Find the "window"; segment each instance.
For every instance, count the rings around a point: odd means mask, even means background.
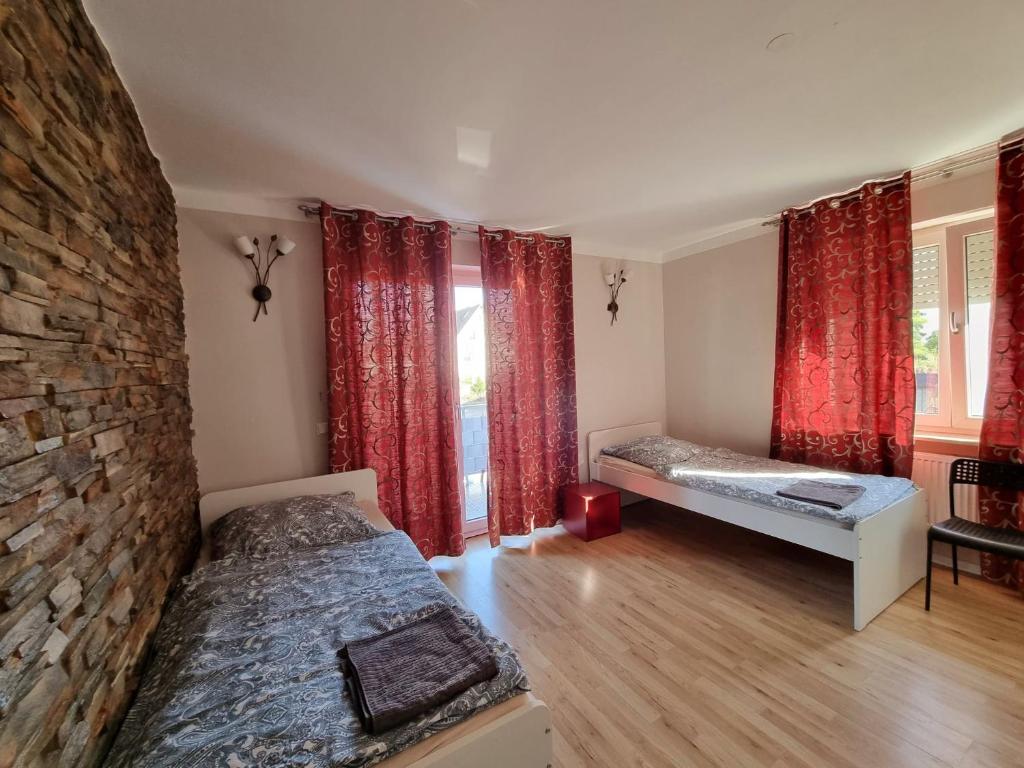
[[[992,289],[994,271],[993,218],[988,217],[966,222],[915,230],[913,256],[913,337],[915,362],[917,431],[972,436],[979,431],[983,413],[988,371]]]

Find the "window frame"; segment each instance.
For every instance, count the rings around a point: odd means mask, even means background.
[[[915,437],[942,436],[977,439],[983,418],[969,416],[968,408],[967,337],[968,307],[966,271],[966,238],[970,235],[995,230],[995,222],[991,210],[982,215],[974,214],[953,221],[915,229],[913,233],[913,248],[939,246],[939,414],[915,414]],[[952,333],[953,312],[959,324],[960,332]]]
[[[938,226],[913,232],[913,249],[932,247],[938,248],[939,342],[939,408],[937,414],[925,414],[916,412],[915,404],[915,434],[922,426],[933,432],[948,431],[951,427],[951,399],[949,394],[952,390],[951,384],[952,370],[948,362],[950,358],[950,350],[949,327],[946,321],[950,312],[948,296],[947,261],[946,257],[947,247],[943,226]]]

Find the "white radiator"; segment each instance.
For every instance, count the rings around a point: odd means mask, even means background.
[[[938,454],[916,452],[913,458],[912,480],[926,490],[929,522],[935,522],[947,519],[949,515],[949,477],[950,465],[958,457]],[[972,521],[978,522],[977,486],[958,484],[955,488],[955,502],[957,515]]]

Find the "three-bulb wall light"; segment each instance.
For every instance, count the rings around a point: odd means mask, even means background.
[[[611,325],[615,324],[619,307],[617,300],[618,295],[622,285],[626,283],[631,275],[630,271],[623,269],[618,270],[604,275],[605,281],[610,290],[610,301],[607,306],[607,310],[611,313]]]
[[[255,273],[257,284],[252,290],[252,296],[257,302],[257,307],[253,319],[254,323],[258,317],[262,308],[264,315],[268,314],[266,304],[270,300],[272,293],[268,285],[270,270],[278,258],[291,252],[295,247],[295,243],[286,237],[279,238],[276,234],[271,236],[270,241],[265,250],[261,252],[259,239],[242,236],[235,238],[234,243],[237,251],[250,262]]]

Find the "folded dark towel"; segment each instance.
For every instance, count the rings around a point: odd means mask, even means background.
[[[351,642],[341,651],[347,686],[357,714],[365,729],[375,735],[408,721],[453,698],[473,685],[491,678],[497,674],[496,662],[490,650],[447,605],[420,618],[380,634]]]
[[[783,497],[815,504],[833,509],[840,510],[856,501],[865,491],[865,487],[854,485],[833,483],[815,480],[801,480],[777,491],[776,494]]]

